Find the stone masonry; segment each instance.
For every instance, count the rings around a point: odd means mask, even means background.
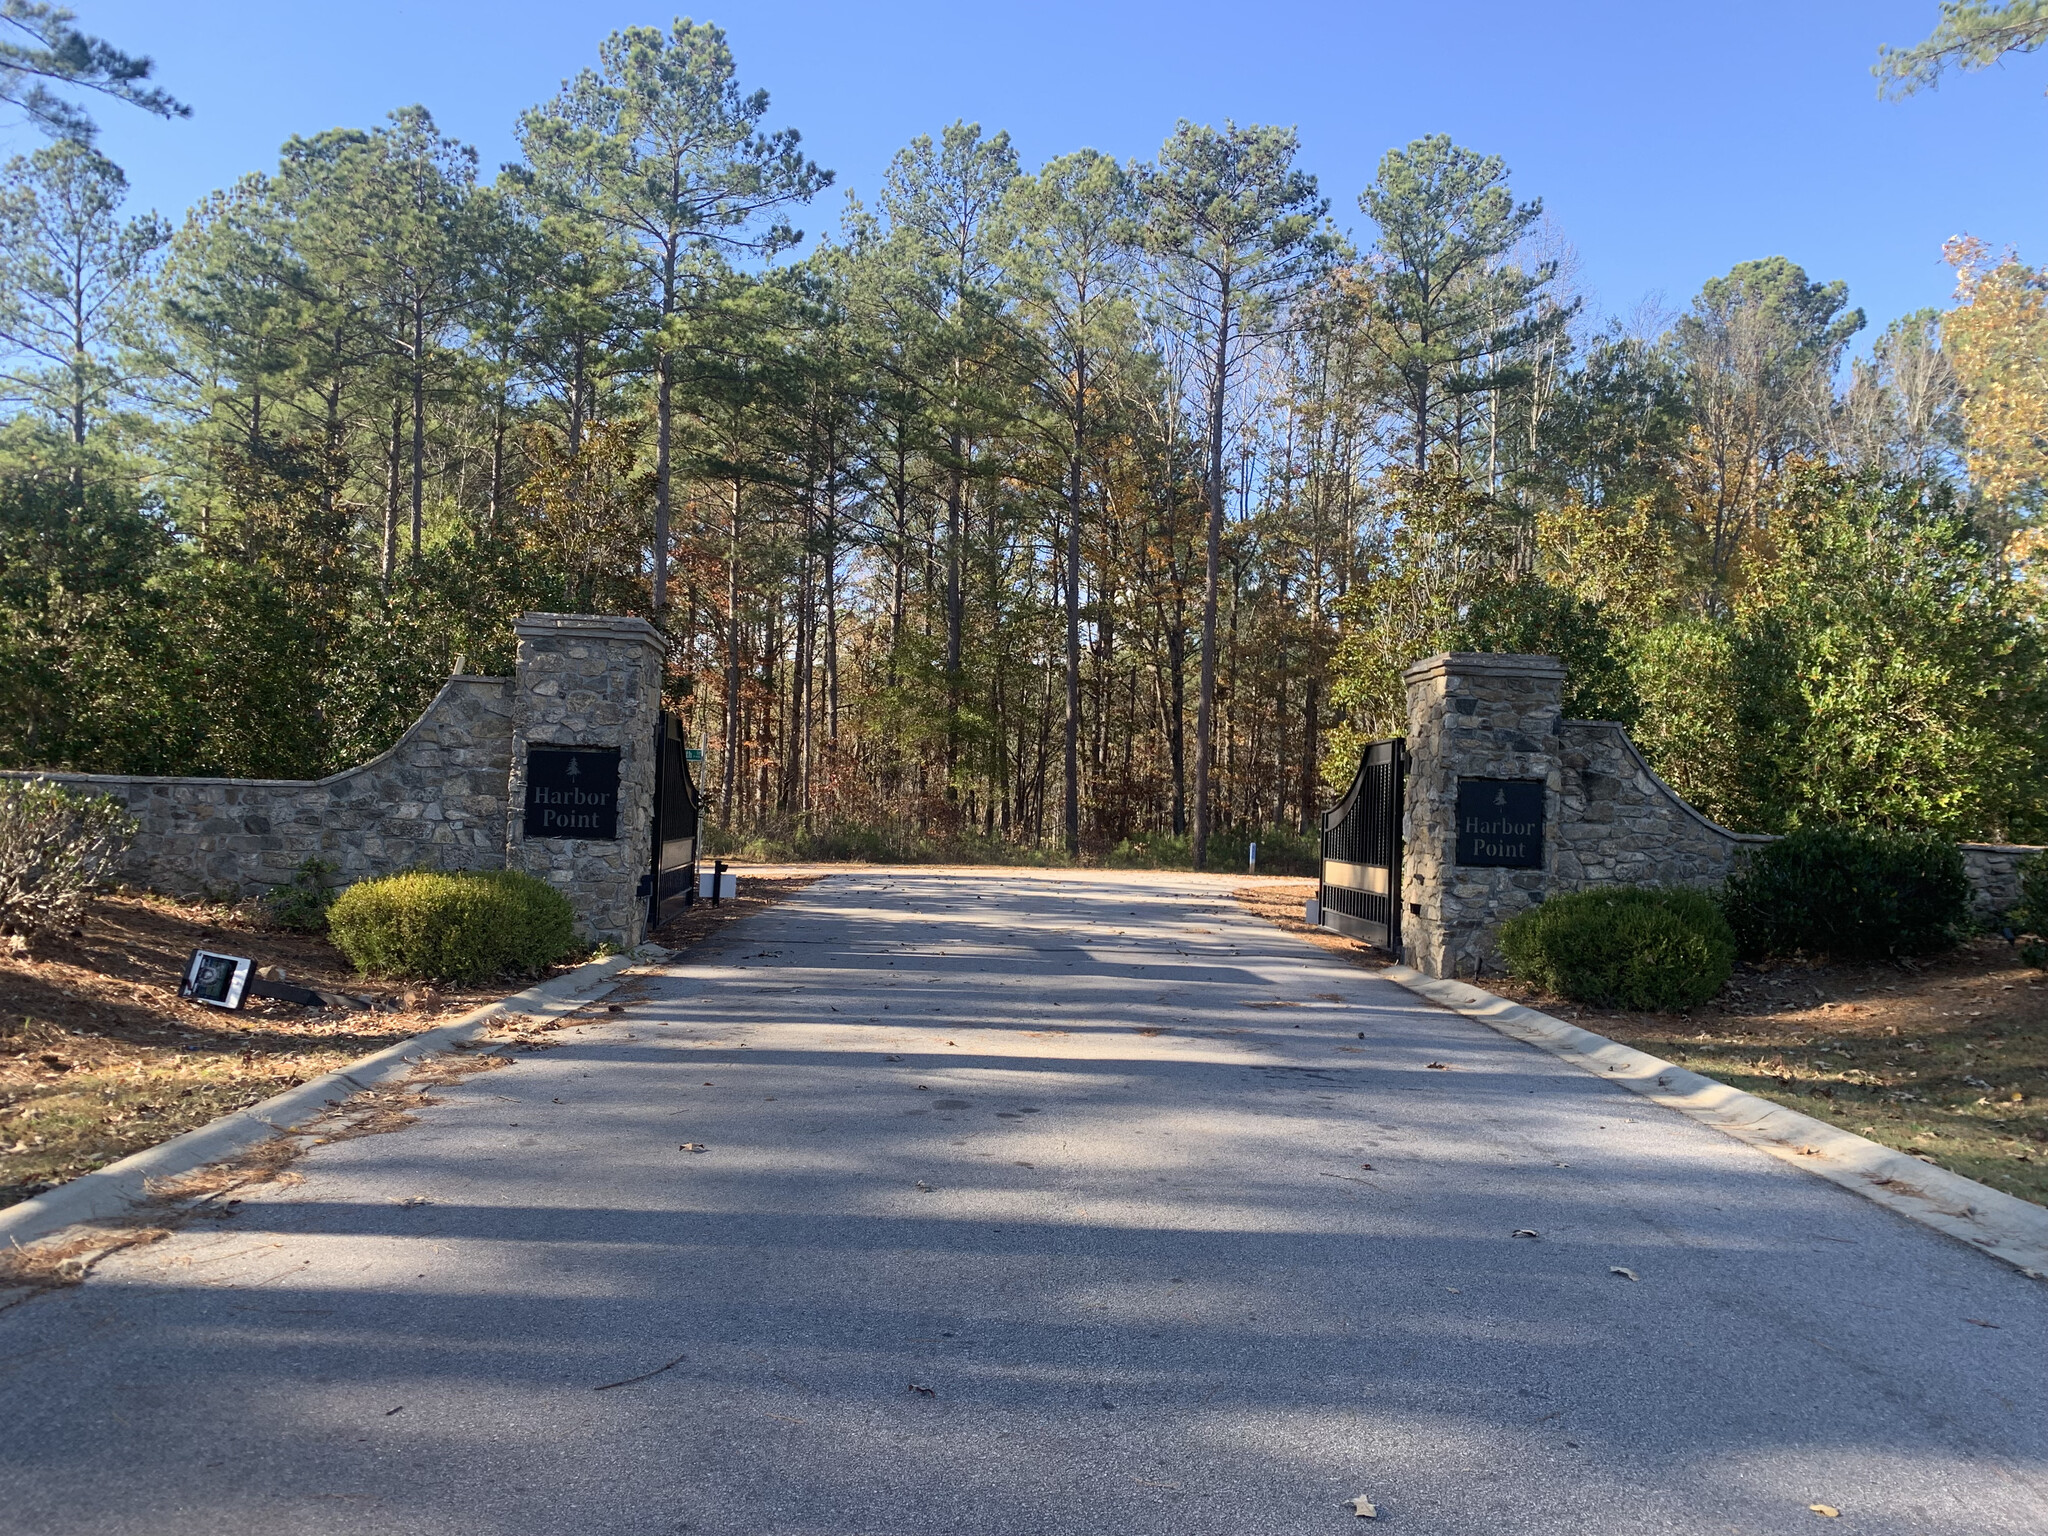
[[[1559,735],[1563,665],[1552,657],[1444,653],[1418,661],[1404,671],[1409,719],[1403,862],[1403,960],[1431,976],[1473,976],[1493,956],[1491,934],[1499,922],[1543,898],[1556,857],[1560,795],[1564,782],[1563,744]],[[1543,843],[1547,868],[1461,868],[1456,863],[1456,796],[1460,777],[1541,781],[1547,789]]]
[[[291,781],[8,772],[7,778],[44,778],[79,792],[111,796],[125,804],[140,825],[117,873],[126,883],[183,895],[248,898],[288,882],[301,862],[316,857],[334,866],[340,885],[409,867],[461,870],[503,868],[507,767],[514,724],[512,682],[498,677],[451,677],[419,719],[391,749],[368,762],[316,781]]]
[[[664,652],[658,633],[643,619],[535,613],[517,620],[518,672],[513,679],[465,676],[450,678],[420,718],[387,753],[315,782],[11,772],[0,777],[43,779],[121,801],[140,824],[116,874],[128,884],[184,895],[250,899],[288,882],[305,859],[318,858],[334,866],[338,885],[412,868],[451,870],[522,869],[551,881],[575,904],[583,938],[630,947],[643,938]],[[620,751],[619,839],[527,839],[523,836],[526,745],[617,747]]]
[[[529,613],[513,624],[519,648],[514,692],[517,703],[504,839],[504,865],[546,878],[574,902],[588,938],[632,947],[642,939],[648,897],[642,880],[651,867],[656,759],[664,650],[658,632],[644,619]],[[525,838],[524,829],[526,749],[530,746],[594,746],[620,749],[618,840]]]
[[[1494,936],[1502,922],[1553,893],[1610,884],[1713,886],[1723,882],[1742,853],[1773,838],[1723,829],[1684,801],[1649,768],[1619,723],[1564,720],[1562,710],[1563,664],[1552,657],[1444,652],[1406,668],[1409,763],[1405,811],[1403,961],[1430,975],[1471,978],[1502,967]],[[1460,867],[1456,861],[1455,799],[1460,778],[1540,780],[1546,791],[1541,868]],[[1962,848],[1980,916],[2002,911],[2017,899],[2020,863],[2043,850],[2025,846],[1966,844]]]

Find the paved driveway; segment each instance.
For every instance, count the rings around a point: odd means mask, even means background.
[[[841,873],[630,988],[636,999],[509,1068],[470,1079],[408,1130],[319,1148],[298,1186],[252,1194],[233,1222],[110,1261],[90,1283],[0,1313],[0,1529],[12,1536],[657,1533],[804,1536],[1272,1536],[1385,1529],[1415,1533],[2033,1533],[2048,1530],[2048,1290],[1828,1184],[1417,999],[1236,909],[1223,882],[1149,875]],[[1367,1494],[1381,1524],[1360,1524],[1345,1501]]]

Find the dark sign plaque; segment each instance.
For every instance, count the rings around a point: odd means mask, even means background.
[[[620,755],[618,748],[531,746],[527,750],[525,788],[524,835],[528,838],[617,840]]]
[[[1456,855],[1457,865],[1520,868],[1542,867],[1546,787],[1541,781],[1460,778],[1458,785]]]

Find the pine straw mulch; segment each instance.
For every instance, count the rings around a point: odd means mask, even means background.
[[[1486,976],[1476,983],[1488,990],[2019,1197],[2048,1205],[2048,973],[2022,964],[2013,945],[1980,936],[1943,955],[1913,961],[1860,964],[1797,961],[1740,964],[1719,997],[1675,1015],[1596,1009],[1552,996],[1510,976]],[[1316,882],[1275,880],[1237,893],[1240,902],[1278,925],[1373,968],[1390,963],[1383,953],[1304,925],[1302,909]]]
[[[95,899],[78,930],[18,955],[0,948],[0,1208],[278,1093],[530,984],[525,978],[472,988],[407,988],[363,982],[326,939],[265,928],[247,909],[125,893]],[[383,1006],[361,1013],[256,999],[235,1013],[181,1000],[175,992],[187,955],[199,946],[250,956],[261,965],[280,965],[291,981],[371,998]]]

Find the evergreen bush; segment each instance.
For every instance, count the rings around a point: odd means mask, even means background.
[[[2027,860],[2022,870],[2021,900],[2009,915],[2010,926],[2016,934],[2031,935],[2031,940],[2021,943],[2021,955],[2025,963],[2038,967],[2048,966],[2048,854],[2039,854]]]
[[[1624,886],[1559,894],[1511,919],[1500,929],[1499,944],[1515,975],[1568,998],[1595,1006],[1663,1011],[1691,1007],[1715,995],[1727,981],[1736,955],[1735,938],[1714,898],[1696,889]]]
[[[0,931],[26,937],[75,926],[95,885],[108,876],[138,825],[123,805],[111,797],[78,794],[43,779],[0,780]]]
[[[289,882],[268,892],[264,898],[264,908],[273,923],[287,930],[317,934],[326,928],[329,912],[338,894],[332,877],[339,871],[334,863],[310,856],[296,867]]]
[[[441,872],[413,871],[351,885],[334,902],[327,916],[331,938],[361,973],[441,981],[478,982],[508,971],[531,975],[560,959],[574,947],[574,912],[567,898],[544,881],[519,871]]]
[[[1939,836],[1834,826],[1800,827],[1780,840],[1754,849],[1727,882],[1722,902],[1743,954],[1753,957],[1803,954],[1861,961],[1951,948],[1968,930],[1972,889],[1959,847]]]

